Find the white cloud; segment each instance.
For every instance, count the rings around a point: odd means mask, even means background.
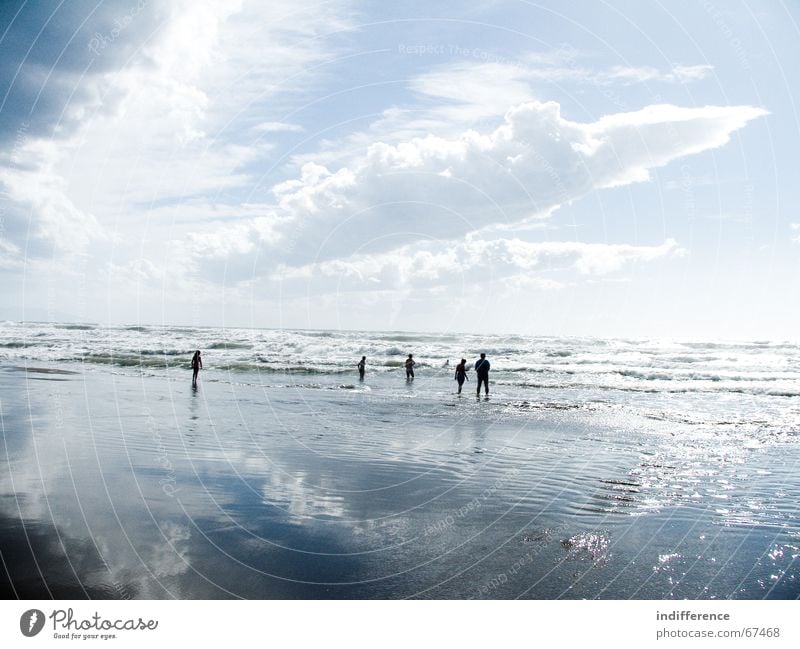
[[[532,60],[512,62],[502,59],[486,62],[464,61],[442,65],[411,80],[410,89],[429,98],[447,99],[449,105],[444,107],[456,120],[467,105],[472,112],[470,116],[480,115],[489,116],[500,105],[506,106],[529,100],[534,96],[537,82],[563,83],[568,82],[600,86],[619,85],[625,86],[639,83],[654,82],[679,83],[702,80],[712,73],[714,68],[710,65],[675,65],[664,71],[651,66],[615,66],[605,69],[597,69],[581,65],[567,54],[557,52],[555,56],[543,61],[540,56]],[[454,101],[462,105],[453,107]]]
[[[260,217],[241,223],[234,224],[224,230],[213,230],[204,232],[194,233],[189,236],[189,248],[196,254],[207,259],[214,259],[225,258],[235,255],[244,255],[255,251],[259,241],[269,240],[275,238],[275,221],[267,217]]]
[[[573,280],[540,275],[556,270],[587,278],[616,272],[630,264],[681,254],[674,241],[651,247],[560,242],[530,243],[513,237],[542,224],[560,207],[596,190],[649,180],[650,172],[674,160],[723,145],[735,131],[766,111],[748,106],[684,108],[664,105],[610,115],[583,124],[562,118],[557,102],[532,101],[537,83],[566,82],[604,86],[650,82],[681,83],[704,78],[713,71],[709,66],[591,68],[581,64],[581,55],[567,52],[511,61],[464,62],[432,68],[409,82],[415,105],[392,106],[366,131],[349,137],[345,156],[335,149],[305,155],[295,178],[262,188],[260,173],[274,169],[274,145],[301,131],[297,97],[313,96],[339,48],[325,35],[352,28],[347,2],[327,3],[184,0],[159,9],[162,20],[140,24],[150,30],[134,39],[135,22],[125,32],[136,44],[123,64],[102,68],[64,113],[70,120],[51,129],[52,138],[33,133],[19,148],[16,163],[0,168],[0,179],[19,214],[0,246],[0,263],[11,267],[23,249],[30,253],[26,224],[42,246],[81,252],[94,241],[114,241],[108,256],[97,262],[116,285],[168,284],[182,288],[203,278],[233,286],[322,283],[372,291],[438,290],[449,281],[482,280],[487,272],[503,284],[551,291]],[[487,259],[465,261],[480,246]],[[488,241],[490,230],[504,238]],[[107,62],[114,42],[101,55]]]
[[[275,121],[263,122],[253,127],[254,131],[263,133],[282,132],[303,132],[304,130],[302,126],[298,124],[287,123]]]
[[[595,72],[587,71],[584,75],[585,80],[592,81],[601,85],[606,85],[614,83],[631,84],[635,83],[656,82],[684,83],[702,80],[714,71],[713,65],[676,65],[665,72],[651,66],[615,66],[605,71]]]
[[[146,208],[184,201],[250,186],[253,181],[246,167],[270,155],[273,146],[267,139],[279,129],[295,131],[295,126],[280,121],[286,97],[313,89],[316,75],[312,68],[331,55],[332,48],[323,36],[348,26],[346,2],[315,3],[284,0],[264,4],[253,1],[183,0],[158,9],[157,25],[142,14],[125,27],[125,39],[138,40],[138,49],[127,51],[130,57],[83,79],[56,67],[50,72],[54,83],[63,76],[82,86],[61,116],[80,116],[79,124],[73,119],[51,126],[48,137],[31,133],[17,149],[26,162],[0,166],[0,180],[8,191],[2,201],[25,212],[37,238],[67,249],[83,246],[93,238],[111,236],[103,229],[139,235]],[[27,247],[27,229],[7,234],[14,245]],[[97,57],[99,64],[113,60],[115,41],[104,47]],[[262,125],[262,135],[254,143],[252,126]]]
[[[531,242],[514,239],[470,239],[456,244],[431,242],[409,245],[384,253],[355,256],[310,264],[295,268],[284,267],[268,278],[288,294],[323,294],[356,291],[372,292],[383,291],[431,290],[441,286],[463,286],[499,281],[509,288],[536,290],[553,290],[564,286],[563,278],[554,278],[552,274],[593,277],[612,274],[634,264],[682,256],[686,252],[671,238],[657,246],[643,246],[557,241]],[[267,290],[278,292],[273,284]]]
[[[0,269],[7,269],[18,268],[22,266],[22,261],[19,247],[9,241],[0,238]]]
[[[562,289],[567,285],[563,282],[541,277],[532,277],[528,275],[519,274],[507,277],[500,280],[500,284],[506,295],[512,296],[520,291],[549,291]]]
[[[154,285],[163,284],[170,274],[164,266],[157,265],[147,259],[139,258],[122,264],[109,263],[106,274],[109,282],[118,287],[130,288],[146,285]],[[182,272],[177,275],[182,277]]]
[[[423,117],[444,123],[451,122],[459,125],[476,123],[479,119],[495,118],[505,112],[509,106],[520,104],[531,99],[531,70],[522,66],[503,63],[458,63],[439,67],[412,79],[409,85],[411,90],[427,98],[445,100],[444,104],[431,109],[429,114]]]
[[[690,65],[692,66],[678,65],[674,66],[667,80],[680,82],[695,81],[704,79],[708,76],[713,73],[714,69],[712,65],[705,64],[701,65]]]
[[[592,191],[649,180],[650,171],[676,159],[721,146],[729,140],[732,133],[766,112],[750,106],[685,108],[666,105],[650,106],[640,111],[608,115],[593,123],[572,122],[561,117],[558,103],[525,102],[507,112],[503,125],[485,134],[470,130],[450,139],[431,135],[396,144],[375,143],[347,166],[334,170],[310,162],[303,166],[300,177],[274,187],[277,206],[264,221],[218,231],[213,247],[206,239],[194,248],[197,259],[223,257],[230,251],[239,256],[258,250],[261,260],[247,265],[249,276],[267,273],[279,263],[291,266],[395,249],[412,242],[431,240],[457,241],[467,234],[498,225],[515,226],[551,214],[553,210]]]
[[[701,80],[713,71],[712,65],[674,65],[664,71],[651,66],[615,66],[599,70],[579,62],[583,58],[591,57],[565,45],[555,50],[530,54],[514,61],[479,49],[466,52],[471,58],[437,66],[412,78],[407,86],[420,100],[412,106],[391,106],[365,131],[354,133],[339,141],[323,141],[323,150],[313,154],[296,155],[293,160],[299,166],[310,161],[327,164],[346,159],[375,141],[396,143],[433,133],[447,138],[456,135],[462,130],[484,122],[495,122],[509,107],[537,99],[553,84],[566,84],[602,88],[607,97],[608,87],[625,87],[647,82],[678,83]],[[614,90],[613,98],[616,106],[625,111],[629,107]]]
[[[537,53],[528,56],[517,62],[510,62],[501,58],[496,61],[506,65],[512,65],[524,69],[530,79],[561,83],[572,82],[604,86],[611,85],[627,86],[640,83],[686,83],[703,80],[714,71],[714,66],[709,64],[698,64],[694,65],[674,64],[666,68],[659,68],[649,65],[614,65],[610,67],[597,67],[590,63],[597,55],[593,52],[579,50],[565,43],[557,49],[543,54]]]
[[[4,189],[4,199],[24,209],[16,212],[18,221],[30,221],[32,227],[20,227],[28,224],[14,223],[14,229],[31,255],[36,257],[35,243],[45,241],[50,253],[59,252],[69,255],[82,253],[92,240],[106,238],[95,216],[77,206],[70,195],[68,183],[57,171],[58,165],[63,162],[63,154],[54,143],[44,140],[27,140],[16,149],[12,166],[0,167],[0,184]]]

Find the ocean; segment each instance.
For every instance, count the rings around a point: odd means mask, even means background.
[[[453,598],[751,599],[800,597],[800,397],[800,345],[791,342],[604,339],[533,336],[132,326],[4,322],[0,326],[0,420],[4,442],[0,478],[0,549],[6,574],[0,580],[6,597],[179,598]],[[490,397],[476,399],[474,370],[459,397],[452,373],[462,357],[472,364],[483,351],[492,364]],[[204,362],[197,389],[191,389],[190,358],[200,348]],[[417,362],[414,381],[406,381],[403,363],[410,352]],[[356,363],[367,356],[366,380],[359,381]]]

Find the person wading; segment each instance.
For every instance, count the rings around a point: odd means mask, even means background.
[[[359,374],[360,380],[363,381],[365,375],[366,357],[364,356],[363,355],[357,366]]]
[[[409,354],[407,359],[405,362],[405,366],[407,382],[414,379],[414,367],[416,363],[413,359],[412,354]]]
[[[466,365],[466,359],[462,358],[460,363],[456,366],[455,373],[455,379],[458,383],[458,394],[460,395],[462,391],[463,383],[468,379]]]
[[[191,367],[193,371],[192,383],[192,387],[197,388],[197,381],[199,370],[203,367],[200,350],[196,350],[192,358],[191,363]]]
[[[486,358],[486,354],[481,352],[480,358],[475,364],[475,368],[478,380],[477,387],[477,396],[480,397],[481,385],[484,384],[485,394],[487,397],[489,393],[489,377],[490,363]]]

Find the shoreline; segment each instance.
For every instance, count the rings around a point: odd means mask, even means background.
[[[76,368],[64,366],[27,371],[0,370],[0,393],[8,475],[0,483],[0,549],[19,558],[14,573],[16,590],[29,596],[166,598],[491,598],[635,598],[790,597],[795,593],[792,547],[799,546],[797,444],[790,435],[763,434],[749,449],[735,426],[713,429],[634,416],[616,409],[549,409],[512,412],[474,398],[438,400],[400,390],[396,393],[295,388],[277,389],[210,381],[191,391],[190,375],[152,377],[100,369],[61,375]],[[47,579],[38,578],[26,542],[31,544]]]

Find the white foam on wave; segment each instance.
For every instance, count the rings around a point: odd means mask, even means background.
[[[414,353],[420,381],[430,381],[419,389],[426,393],[450,389],[453,368],[463,356],[471,365],[482,351],[490,355],[493,383],[507,387],[514,398],[537,400],[543,390],[563,401],[603,398],[612,393],[658,396],[663,402],[642,408],[657,412],[690,408],[682,394],[697,400],[717,399],[720,395],[748,399],[794,398],[800,396],[800,346],[788,343],[750,342],[683,342],[677,341],[505,336],[372,332],[169,327],[138,324],[115,327],[88,325],[7,322],[0,324],[0,364],[43,362],[53,363],[76,362],[129,371],[167,372],[187,367],[192,350],[201,348],[206,371],[230,375],[257,374],[272,385],[286,384],[281,375],[319,375],[322,379],[349,385],[349,373],[356,377],[356,362],[366,354],[368,377],[383,377],[387,382],[403,376],[402,362],[407,353]],[[724,408],[698,402],[691,404],[702,412]],[[766,402],[748,404],[755,414]],[[669,398],[677,403],[671,409]]]

